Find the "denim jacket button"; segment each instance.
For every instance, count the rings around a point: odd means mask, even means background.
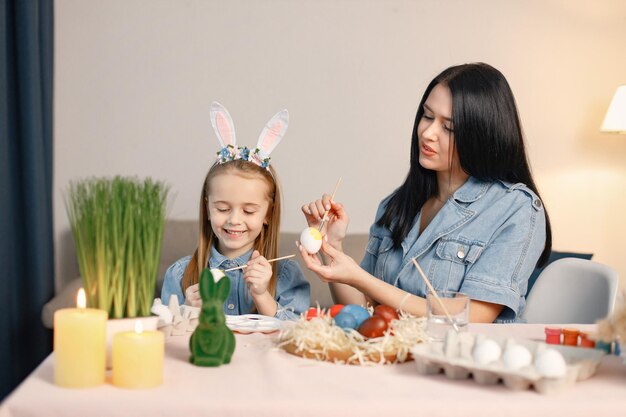
[[[457,253],[458,258],[460,259],[464,259],[465,255],[465,252],[463,250],[459,250]]]
[[[234,307],[234,303],[233,305],[232,303],[227,305],[228,309],[233,310],[235,306]]]

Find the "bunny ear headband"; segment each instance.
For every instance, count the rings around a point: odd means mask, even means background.
[[[289,115],[286,109],[278,112],[267,122],[260,135],[255,148],[251,150],[247,147],[241,147],[236,145],[236,140],[234,126],[232,119],[226,108],[216,101],[211,104],[210,114],[211,122],[221,145],[221,149],[217,153],[217,163],[221,164],[227,162],[240,159],[251,162],[263,168],[269,170],[270,154],[281,141],[288,127]]]

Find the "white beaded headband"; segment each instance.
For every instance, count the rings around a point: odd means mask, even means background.
[[[243,160],[251,162],[265,169],[269,170],[270,157],[271,153],[281,141],[287,130],[289,119],[289,114],[286,109],[282,110],[277,113],[267,122],[260,135],[255,148],[253,149],[246,147],[237,146],[233,121],[230,115],[224,106],[217,102],[211,104],[210,114],[211,122],[222,148],[217,153],[217,159],[216,163],[220,164],[235,160]]]

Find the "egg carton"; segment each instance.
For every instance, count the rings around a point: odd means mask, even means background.
[[[605,352],[596,349],[575,347],[559,345],[547,345],[543,342],[526,339],[519,339],[468,333],[460,333],[455,338],[455,344],[449,340],[416,345],[410,350],[419,374],[426,375],[438,374],[442,372],[449,378],[455,380],[460,380],[472,377],[477,384],[484,385],[494,385],[501,382],[508,388],[514,390],[525,390],[531,388],[542,394],[552,394],[564,391],[572,386],[578,381],[591,377],[595,372]],[[566,373],[560,377],[547,377],[538,372],[532,364],[516,370],[506,368],[501,358],[489,364],[480,364],[473,360],[472,349],[477,342],[488,338],[502,346],[502,352],[508,343],[518,344],[527,348],[533,355],[533,359],[540,352],[547,349],[554,349],[562,355],[566,365]]]
[[[168,305],[164,305],[159,297],[154,300],[151,309],[151,313],[158,316],[158,320],[157,329],[163,333],[165,337],[184,335],[195,330],[198,323],[200,308],[184,305],[180,306],[176,296],[172,295]]]

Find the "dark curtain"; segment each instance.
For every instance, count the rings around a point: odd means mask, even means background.
[[[0,0],[0,401],[21,382],[51,351],[51,332],[43,327],[40,317],[42,305],[53,296],[54,288],[53,218],[52,213],[52,157],[53,17],[53,0]]]

